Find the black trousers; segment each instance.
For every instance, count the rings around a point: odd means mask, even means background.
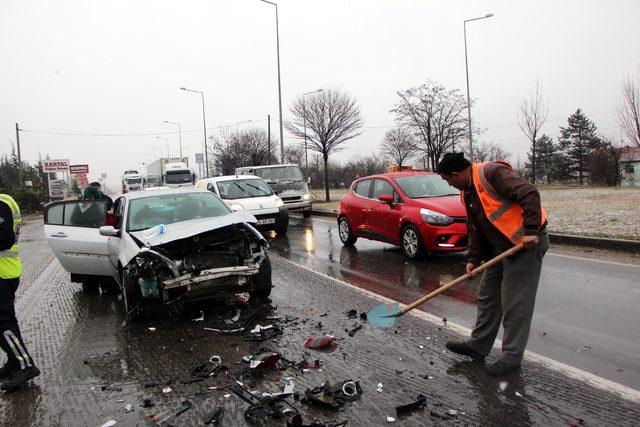
[[[25,369],[34,365],[33,361],[26,348],[22,339],[15,313],[15,309],[14,304],[16,291],[19,284],[19,279],[0,279],[0,347],[7,355],[8,360],[7,363],[9,367],[20,369]]]

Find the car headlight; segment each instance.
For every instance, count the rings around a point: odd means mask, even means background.
[[[452,218],[436,211],[430,210],[425,208],[421,208],[420,213],[421,217],[429,224],[436,225],[447,225],[453,222]]]
[[[242,204],[238,203],[232,203],[231,202],[230,207],[233,211],[240,211],[244,210],[244,206]]]
[[[278,197],[276,199],[276,207],[280,207],[284,206],[284,203],[282,199]]]
[[[311,194],[307,193],[302,196],[302,199],[306,201],[311,200]]]

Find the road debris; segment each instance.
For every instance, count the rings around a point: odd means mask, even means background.
[[[387,416],[386,419],[388,423],[391,423],[396,421],[394,417]]]
[[[348,402],[360,399],[362,393],[362,389],[358,381],[348,380],[332,385],[328,382],[314,388],[306,390],[303,396],[300,397],[302,401],[309,402],[318,405],[336,409],[344,405]]]
[[[133,412],[133,406],[132,404],[129,404],[125,405],[124,410],[125,408],[125,412]]]
[[[347,311],[346,314],[348,318],[356,318],[358,315],[358,311],[354,309],[351,309]]]
[[[231,319],[232,322],[236,322],[240,319],[241,311],[240,309],[236,309],[236,313]]]
[[[304,346],[306,348],[325,352],[329,353],[335,351],[337,347],[337,343],[334,336],[328,335],[324,335],[308,339]]]
[[[416,399],[417,400],[408,404],[396,406],[396,414],[399,416],[413,412],[426,406],[427,398],[423,394],[419,394]]]
[[[523,396],[522,394],[516,391],[515,394],[516,397],[518,397],[522,398]]]
[[[200,311],[200,316],[196,318],[195,318],[191,320],[195,322],[204,321],[204,313],[201,309]]]
[[[383,385],[382,383],[378,383],[377,385],[377,389],[375,389],[379,392],[382,392],[383,390]]]
[[[265,369],[273,366],[280,360],[281,356],[278,352],[265,352],[255,356],[251,356],[249,362],[250,363],[249,368],[254,369],[260,368],[261,369]]]
[[[224,407],[217,407],[211,412],[206,415],[203,419],[203,423],[206,425],[219,425],[221,421],[225,411]]]
[[[351,337],[353,337],[358,330],[362,329],[362,325],[359,325],[354,328],[348,331],[348,335]]]
[[[232,329],[220,329],[216,328],[204,327],[204,330],[221,333],[226,334],[233,334],[245,331],[244,327]]]
[[[170,387],[166,387],[162,389],[162,393],[164,394],[168,394],[168,393],[172,392],[172,388]]]
[[[110,420],[101,425],[101,427],[109,427],[113,426],[118,422],[114,420]]]
[[[255,328],[250,331],[253,334],[258,334],[262,333],[262,332],[273,328],[273,325],[260,326],[259,324],[255,326]]]
[[[288,425],[300,425],[302,421],[301,415],[299,414],[298,410],[284,399],[287,396],[273,396],[260,398],[245,388],[241,382],[236,381],[229,384],[229,389],[242,399],[251,404],[244,414],[246,420],[252,423],[264,423],[268,422],[270,418],[284,419]]]
[[[140,406],[144,408],[151,408],[155,406],[155,404],[149,399],[144,399],[143,402],[142,406],[141,404]]]
[[[499,385],[499,388],[501,392],[505,392],[508,386],[508,382],[506,381],[501,381]]]
[[[148,330],[152,332],[156,331],[156,328],[154,327],[148,327]]]
[[[580,352],[587,351],[592,349],[590,346],[586,346],[586,345],[581,348],[580,348],[575,351]]]

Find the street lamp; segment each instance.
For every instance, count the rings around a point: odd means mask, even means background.
[[[275,6],[276,18],[276,29],[277,51],[277,60],[278,82],[279,113],[279,125],[280,139],[281,159],[281,163],[284,163],[284,151],[283,128],[282,107],[281,84],[280,60],[279,41],[278,9],[278,4],[265,0],[259,0],[265,3]]]
[[[179,132],[179,155],[181,159],[183,155],[182,150],[181,130],[181,126],[180,123],[164,120],[164,123],[170,124],[174,124],[178,126]]]
[[[184,87],[179,88],[185,91],[197,93],[201,94],[202,102],[203,122],[204,144],[204,151],[205,163],[206,177],[209,177],[209,167],[208,158],[207,143],[206,126],[205,111],[204,92],[196,90],[188,89]]]
[[[484,16],[470,19],[464,21],[463,25],[464,29],[464,35],[465,57],[466,79],[467,94],[468,108],[468,135],[469,141],[470,161],[473,162],[472,130],[471,113],[470,93],[469,84],[468,59],[467,51],[466,30],[466,23],[469,22],[488,18],[493,17],[493,13],[489,13]]]
[[[167,146],[167,157],[169,157],[169,139],[157,136],[154,138],[165,141]]]
[[[160,152],[160,157],[162,158],[163,156],[162,147],[158,147],[154,145],[152,148],[156,150],[159,150]]]
[[[303,94],[302,99],[303,97],[303,115],[304,135],[304,139],[305,161],[305,180],[309,180],[308,167],[308,162],[307,145],[306,122],[306,113],[305,96],[321,92],[324,89],[317,89],[319,90],[308,92]]]

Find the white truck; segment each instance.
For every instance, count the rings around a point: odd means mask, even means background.
[[[137,170],[128,170],[123,173],[122,179],[122,192],[126,193],[130,191],[138,191],[143,189],[144,180],[142,176],[138,172]]]
[[[185,187],[193,186],[195,176],[189,167],[187,157],[177,158],[161,158],[147,166],[147,182],[149,186]]]

